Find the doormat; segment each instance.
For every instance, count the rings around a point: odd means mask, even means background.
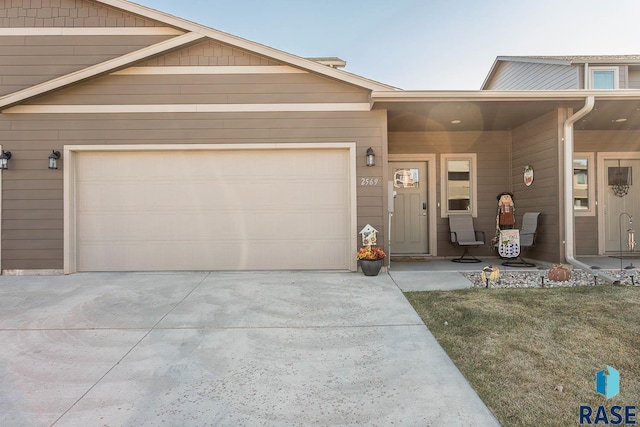
[[[420,256],[390,256],[391,262],[426,262],[430,261],[430,257]]]
[[[621,259],[640,259],[640,253],[638,254],[629,254],[625,255],[609,256],[610,258]]]

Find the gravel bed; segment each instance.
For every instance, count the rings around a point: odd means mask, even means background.
[[[540,288],[542,284],[542,280],[538,271],[526,271],[518,272],[501,270],[499,279],[496,281],[489,280],[489,288]],[[595,286],[594,277],[589,271],[581,270],[573,270],[571,276],[570,280],[563,282],[550,281],[547,277],[548,270],[544,270],[544,288],[568,287],[583,286]],[[620,285],[627,286],[632,286],[632,279],[627,270],[601,270],[601,272],[617,279]],[[481,271],[473,272],[463,273],[466,278],[472,282],[474,287],[481,288],[487,287],[487,285],[481,278]],[[640,286],[640,272],[635,272],[636,274],[633,279],[633,285]],[[597,278],[597,285],[603,285],[609,283],[601,278]]]

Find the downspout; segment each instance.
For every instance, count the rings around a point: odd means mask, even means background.
[[[591,267],[579,261],[575,257],[575,226],[573,202],[573,162],[574,140],[574,123],[576,122],[591,112],[595,104],[595,96],[591,95],[586,97],[585,104],[582,108],[567,119],[564,123],[564,191],[565,195],[564,199],[565,229],[565,257],[566,261],[575,267],[593,272]],[[613,284],[618,280],[600,272],[598,276]]]

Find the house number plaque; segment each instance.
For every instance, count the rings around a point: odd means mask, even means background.
[[[361,178],[360,181],[360,185],[363,186],[377,186],[379,182],[379,179],[377,178]]]

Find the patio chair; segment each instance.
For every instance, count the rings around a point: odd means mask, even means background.
[[[540,212],[527,212],[523,214],[522,227],[520,230],[520,253],[518,257],[503,262],[502,265],[516,267],[534,267],[535,264],[526,261],[523,257],[524,252],[532,247],[534,247],[536,242],[538,219]]]
[[[475,231],[471,214],[456,214],[449,216],[449,227],[450,241],[453,246],[463,248],[462,256],[452,259],[453,262],[464,263],[475,263],[482,261],[470,254],[469,249],[481,246],[485,244],[485,235],[483,231]]]

